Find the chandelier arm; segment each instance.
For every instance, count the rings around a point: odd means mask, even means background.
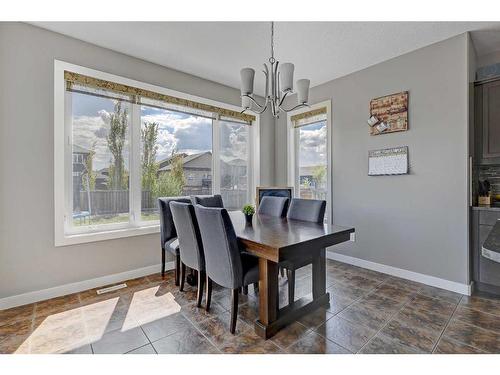
[[[301,103],[289,109],[282,108],[280,104],[279,109],[285,112],[290,112],[300,108],[306,107],[310,107],[310,105],[306,103]]]
[[[269,70],[267,64],[263,64],[265,69],[264,68],[263,72],[265,76],[266,84],[265,89],[265,93],[266,99],[269,95]]]
[[[261,109],[265,107],[267,107],[267,99],[266,102],[264,105],[259,104],[252,96],[245,94],[240,96],[242,97],[246,97],[250,99],[257,107]]]
[[[267,109],[268,108],[268,104],[266,102],[266,104],[263,108],[262,106],[262,110],[258,111],[251,109],[249,110],[256,114],[260,114],[264,113]],[[245,109],[241,112],[240,113],[242,114],[248,110],[249,109]]]
[[[278,105],[278,106],[281,110],[281,107],[285,99],[288,95],[290,92],[291,91],[286,91],[288,92],[285,92],[283,96]]]

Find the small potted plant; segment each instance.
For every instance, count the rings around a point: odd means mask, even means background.
[[[242,211],[244,213],[245,217],[247,223],[250,224],[252,223],[252,219],[255,212],[255,210],[254,206],[250,204],[247,204],[243,206]]]

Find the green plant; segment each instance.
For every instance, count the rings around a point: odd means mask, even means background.
[[[255,209],[253,205],[249,204],[245,204],[242,209],[242,212],[246,215],[253,215],[255,213]]]
[[[183,158],[181,154],[177,154],[173,150],[172,155],[171,167],[170,171],[160,173],[157,183],[154,185],[153,192],[155,198],[160,197],[173,196],[177,196],[182,195],[183,190],[185,183],[184,173],[183,168]]]

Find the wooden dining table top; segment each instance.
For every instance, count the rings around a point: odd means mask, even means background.
[[[344,239],[356,230],[354,228],[318,223],[314,223],[271,216],[255,214],[251,225],[246,222],[244,214],[239,211],[231,211],[229,214],[238,238],[246,248],[256,255],[275,262],[279,262],[288,255],[294,252],[303,250],[305,247],[324,248],[346,241]]]

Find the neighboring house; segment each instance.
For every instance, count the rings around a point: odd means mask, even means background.
[[[210,190],[212,186],[212,153],[209,151],[190,155],[184,153],[180,154],[182,158],[184,175],[186,183],[184,189],[185,191],[196,190]],[[242,159],[234,159],[227,162],[222,161],[221,166],[221,173],[222,179],[221,184],[221,188],[230,189],[247,189],[247,162]],[[169,172],[171,168],[172,157],[169,157],[159,162],[159,173]]]
[[[186,183],[183,190],[200,189],[211,189],[212,183],[212,153],[208,151],[190,155],[184,154],[180,154],[182,157],[184,175]],[[172,156],[159,162],[160,166],[159,173],[170,172],[171,168]]]

